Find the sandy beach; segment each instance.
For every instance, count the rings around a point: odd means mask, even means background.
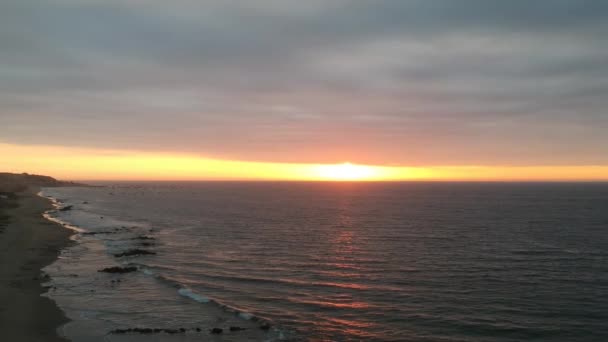
[[[3,341],[67,341],[57,335],[56,329],[68,320],[51,299],[40,295],[48,290],[41,285],[46,280],[40,270],[55,260],[63,247],[69,244],[70,231],[43,218],[41,214],[52,207],[48,200],[36,195],[36,188],[17,193],[16,199],[11,199],[4,195],[0,199],[0,333]]]

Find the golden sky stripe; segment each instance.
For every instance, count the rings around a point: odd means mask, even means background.
[[[211,159],[194,155],[94,149],[31,145],[0,144],[0,159],[2,171],[44,174],[67,180],[355,180],[378,181],[421,180],[470,180],[507,181],[511,180],[530,181],[583,181],[608,180],[608,166],[469,166],[465,165],[417,167],[394,166],[355,165],[346,163],[326,164],[275,163]]]

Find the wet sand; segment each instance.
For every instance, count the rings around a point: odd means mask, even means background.
[[[63,313],[51,299],[40,295],[46,291],[42,284],[46,279],[40,270],[54,261],[58,256],[61,249],[69,244],[70,231],[43,218],[42,213],[52,207],[49,201],[36,195],[37,190],[31,189],[17,194],[17,199],[0,198],[0,339],[4,341],[42,341],[46,342],[67,341],[57,335],[57,328],[68,320]]]

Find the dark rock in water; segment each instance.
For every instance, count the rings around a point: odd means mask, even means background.
[[[213,334],[221,334],[223,331],[223,329],[219,328],[214,328],[209,331]]]
[[[157,253],[149,251],[140,249],[133,249],[122,253],[114,254],[115,257],[136,256],[141,255],[154,255]]]
[[[198,327],[194,329],[198,332],[201,332],[201,328],[199,327]]]
[[[147,236],[142,236],[144,235],[140,236],[139,236],[133,239],[144,240],[155,240],[155,238]]]
[[[59,211],[68,211],[72,209],[74,207],[71,205],[67,205],[69,206],[66,206],[62,208],[59,209]]]
[[[261,325],[260,328],[260,329],[265,330],[269,330],[271,326],[269,325],[271,324],[265,323]]]
[[[85,201],[83,201],[82,204],[89,204],[89,202]]]
[[[169,334],[185,333],[187,329],[183,328],[176,329],[148,328],[130,328],[126,329],[116,329],[111,331],[110,333],[113,334],[137,333],[142,334],[146,334],[161,333],[163,332]]]
[[[116,329],[111,331],[111,333],[116,334],[123,334],[127,333],[132,332],[135,330],[131,328],[127,328],[129,329]]]
[[[136,269],[138,268],[130,266],[132,267],[110,267],[99,270],[98,271],[98,272],[113,273],[118,273],[118,274],[134,272],[138,270]]]
[[[141,245],[143,247],[149,247],[154,246],[154,243],[146,242],[142,242]]]
[[[236,326],[232,326],[228,329],[231,331],[237,331],[246,330],[246,328],[244,328]]]

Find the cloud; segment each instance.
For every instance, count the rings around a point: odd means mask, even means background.
[[[608,106],[608,48],[603,40],[608,32],[608,3],[601,1],[431,1],[307,1],[95,1],[73,0],[54,1],[10,0],[0,4],[0,140],[8,143],[76,146],[188,152],[219,158],[298,162],[333,162],[347,160],[364,163],[412,165],[457,165],[608,164]]]

